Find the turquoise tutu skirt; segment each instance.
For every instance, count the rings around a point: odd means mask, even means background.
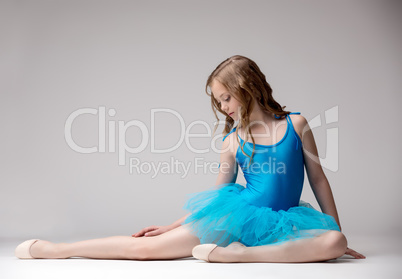
[[[310,204],[301,200],[298,206],[291,207],[287,210],[282,210],[276,211],[269,207],[256,206],[246,201],[240,194],[245,188],[241,185],[236,183],[228,183],[202,192],[192,193],[182,209],[192,212],[181,225],[187,225],[191,232],[199,238],[201,244],[210,243],[214,243],[220,246],[225,246],[233,242],[240,242],[246,246],[277,245],[287,241],[293,241],[299,239],[310,238],[321,234],[329,230],[335,230],[340,231],[339,227],[335,220],[332,216],[318,211]]]

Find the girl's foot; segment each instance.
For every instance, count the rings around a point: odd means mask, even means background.
[[[30,255],[34,258],[36,258],[41,259],[39,258],[48,259],[52,259],[65,258],[60,255],[60,252],[59,245],[48,241],[42,240],[38,240],[31,246],[30,251]]]
[[[232,243],[225,247],[217,247],[210,253],[208,258],[210,262],[220,262],[224,263],[241,262],[241,256],[244,251],[246,247],[246,246],[239,242],[232,242]]]

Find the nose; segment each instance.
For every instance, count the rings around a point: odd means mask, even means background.
[[[221,107],[222,110],[226,112],[227,112],[228,108],[228,106],[224,104],[222,104]]]

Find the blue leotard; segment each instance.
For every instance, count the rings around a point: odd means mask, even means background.
[[[304,179],[304,160],[301,140],[294,128],[290,117],[286,114],[287,128],[284,136],[278,143],[270,145],[255,144],[253,159],[245,155],[239,146],[236,152],[236,161],[242,169],[247,183],[245,187],[234,182],[223,184],[205,191],[191,194],[185,205],[184,209],[192,213],[181,225],[188,224],[193,233],[199,237],[201,243],[215,243],[223,246],[237,240],[247,246],[270,245],[279,244],[286,241],[312,237],[329,230],[340,230],[334,218],[315,209],[308,203],[300,200]],[[238,137],[245,153],[251,156],[253,149],[253,143],[244,141],[239,135]],[[223,142],[228,135],[236,131],[236,126],[223,138]],[[294,112],[289,114],[300,114],[300,112]]]
[[[257,152],[254,156],[252,164],[247,168],[241,167],[247,182],[247,188],[241,194],[246,200],[255,205],[260,206],[268,206],[275,210],[286,210],[293,206],[298,206],[303,186],[304,176],[304,163],[301,145],[301,141],[294,128],[291,122],[290,117],[286,116],[287,122],[287,129],[283,138],[275,144],[271,145],[266,145],[256,144],[255,148]],[[236,155],[239,165],[246,165],[250,160],[241,150],[239,146]],[[252,154],[253,142],[246,142],[244,148],[248,155]],[[238,135],[241,146],[245,142]],[[236,131],[236,126],[232,131]]]

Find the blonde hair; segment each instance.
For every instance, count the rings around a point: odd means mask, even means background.
[[[249,117],[254,108],[254,100],[257,100],[257,103],[263,111],[273,113],[280,117],[289,114],[289,111],[284,111],[285,106],[282,107],[272,96],[272,89],[266,80],[265,76],[254,61],[246,57],[239,55],[234,55],[221,62],[209,76],[206,83],[206,94],[211,97],[211,106],[216,118],[218,121],[214,129],[214,134],[220,121],[216,112],[217,110],[226,116],[225,122],[224,135],[228,134],[232,129],[234,125],[234,120],[221,109],[219,103],[208,89],[214,80],[222,84],[241,105],[238,127],[246,127],[245,133],[246,137],[241,149],[244,154],[252,160],[255,148],[255,142],[250,130],[250,125]],[[251,156],[247,155],[244,151],[243,147],[248,140],[248,135],[250,135],[253,143],[253,151]],[[239,138],[236,136],[238,142],[240,146]],[[238,135],[238,129],[236,129],[236,135]]]

